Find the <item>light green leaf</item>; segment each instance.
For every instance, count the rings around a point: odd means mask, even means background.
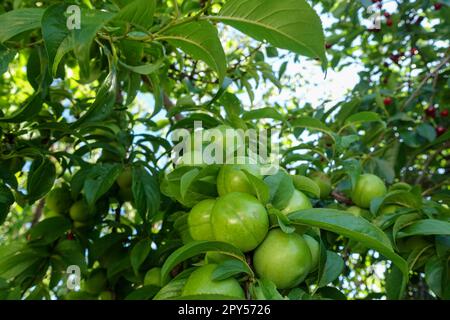
[[[156,39],[159,40],[163,40],[168,42],[174,46],[179,48],[196,59],[203,61],[217,73],[219,78],[219,82],[222,83],[226,73],[226,57],[218,35],[217,30],[209,21],[197,21],[178,25],[169,29],[161,36]]]
[[[360,112],[352,115],[346,119],[345,123],[348,124],[357,124],[371,122],[382,122],[382,120],[378,113],[373,112],[369,112],[365,111],[367,112]]]
[[[156,214],[160,205],[160,198],[159,187],[156,180],[154,176],[149,173],[144,167],[140,166],[133,166],[132,173],[132,190],[135,207],[142,219],[146,221],[154,215]]]
[[[124,7],[118,12],[114,18],[114,20],[123,21],[139,26],[146,28],[149,28],[153,23],[153,16],[155,11],[156,5],[155,0],[136,0],[131,2]]]
[[[151,246],[152,240],[148,239],[143,239],[137,243],[136,244],[131,251],[130,258],[131,264],[135,274],[139,274],[139,269],[142,264],[145,260],[149,254],[152,248]]]
[[[233,27],[250,36],[260,41],[264,40],[276,47],[289,50],[293,52],[313,58],[320,58],[324,70],[326,68],[327,62],[325,51],[325,41],[321,22],[319,17],[316,13],[305,0],[228,0],[217,17],[211,17],[211,19],[218,20]]]
[[[317,198],[320,198],[320,189],[316,182],[309,178],[304,176],[296,175],[294,176],[293,177],[293,181],[294,185],[297,190],[306,192],[311,194]]]
[[[344,268],[344,262],[342,258],[336,253],[331,251],[326,251],[326,261],[323,272],[318,285],[319,287],[323,287],[334,281],[342,272]]]
[[[83,188],[85,196],[88,206],[92,209],[94,209],[96,201],[108,191],[112,186],[116,180],[122,170],[122,166],[118,164],[98,164],[93,166],[87,175],[84,182],[84,188]]]
[[[402,229],[397,234],[397,238],[402,238],[415,235],[450,235],[450,223],[445,221],[438,220],[432,219],[425,219],[416,222]]]
[[[246,121],[251,120],[267,118],[283,121],[284,117],[275,109],[271,107],[267,107],[265,108],[261,108],[245,112],[242,116],[242,119]]]
[[[1,15],[0,16],[0,42],[4,42],[17,35],[23,32],[38,28],[40,27],[41,20],[44,10],[39,8],[24,8],[7,12]]]
[[[334,134],[332,130],[325,124],[319,120],[311,117],[303,117],[295,120],[291,123],[294,128],[296,127],[305,128],[309,130],[315,130],[320,131],[327,134],[334,140],[335,140]]]
[[[390,240],[383,231],[365,219],[360,217],[356,217],[340,210],[316,208],[298,211],[293,213],[288,216],[291,221],[295,223],[297,222],[303,224],[313,226],[342,235],[358,242],[365,247],[376,250],[390,260],[402,271],[403,277],[399,298],[403,296],[404,291],[408,278],[409,269],[406,261],[394,252]]]
[[[169,276],[170,271],[177,265],[181,262],[200,254],[205,253],[209,251],[213,251],[229,255],[244,262],[246,261],[245,257],[241,251],[235,247],[230,244],[222,242],[214,241],[194,241],[187,244],[173,252],[166,260],[161,270],[161,275],[162,283],[165,284],[168,282]]]
[[[31,166],[30,170],[28,174],[27,186],[28,198],[30,204],[46,195],[50,191],[54,184],[56,177],[56,169],[54,165],[49,159],[46,158],[34,160]]]
[[[157,61],[156,63],[137,66],[132,66],[124,63],[120,61],[120,64],[126,68],[127,69],[139,74],[144,75],[148,75],[155,72],[163,66],[163,62],[161,61]]]

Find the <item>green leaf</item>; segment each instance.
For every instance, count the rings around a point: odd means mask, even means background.
[[[108,191],[114,183],[120,174],[122,169],[122,166],[118,164],[97,164],[91,168],[85,178],[83,187],[85,198],[89,207],[92,209],[94,209],[96,201]]]
[[[279,293],[275,285],[272,281],[262,278],[264,279],[259,279],[254,283],[251,284],[250,290],[252,293],[252,297],[253,297],[257,300],[284,300],[283,296]]]
[[[196,268],[188,268],[190,269],[185,270],[179,274],[176,278],[172,280],[159,291],[154,298],[154,300],[166,300],[176,298],[180,296],[181,296],[182,291],[189,276],[195,269]]]
[[[250,275],[250,277],[254,277],[254,273],[247,263],[241,260],[233,259],[227,259],[216,268],[212,274],[212,279],[218,281],[227,279],[243,273]]]
[[[260,41],[264,40],[276,47],[289,50],[293,52],[313,58],[319,58],[322,63],[322,68],[325,69],[327,64],[325,52],[325,41],[321,22],[319,17],[316,13],[305,0],[280,0],[276,1],[270,0],[228,0],[225,4],[220,12],[218,17],[209,17],[212,19],[221,21]]]
[[[153,23],[153,18],[156,7],[156,3],[155,0],[135,0],[125,6],[118,12],[114,18],[114,20],[120,21],[124,21],[130,23],[134,25],[140,26],[146,29],[150,27]]]
[[[276,174],[266,177],[264,181],[269,186],[271,203],[277,208],[281,210],[285,208],[287,205],[294,192],[294,186],[293,181],[290,175],[283,170],[279,170]]]
[[[267,204],[270,198],[270,191],[268,186],[264,181],[250,173],[247,170],[243,169],[242,171],[244,172],[253,188],[258,199],[263,205]]]
[[[271,119],[283,121],[284,119],[283,115],[282,115],[275,109],[271,107],[267,107],[265,108],[261,108],[253,110],[247,111],[242,115],[242,119],[245,121],[251,120],[268,118]]]
[[[92,104],[87,112],[78,120],[72,124],[72,128],[76,128],[80,126],[85,123],[90,123],[99,122],[105,119],[110,115],[113,110],[114,105],[116,98],[116,87],[117,83],[116,76],[116,72],[114,68],[106,78],[101,86],[97,92],[95,100]]]
[[[40,222],[29,230],[29,241],[38,241],[43,244],[47,244],[51,243],[59,238],[65,234],[71,227],[71,221],[64,217],[59,216],[55,217],[48,218]]]
[[[18,51],[7,48],[0,44],[0,76],[6,72],[8,70],[9,64],[14,58],[16,56],[17,52]]]
[[[63,56],[70,51],[74,50],[77,57],[84,61],[88,60],[90,47],[93,40],[96,34],[113,15],[107,12],[81,9],[80,28],[75,28],[71,31],[67,26],[67,20],[66,11],[69,4],[55,4],[47,8],[42,18],[42,33],[49,60],[49,65],[54,77],[57,72],[58,66]]]
[[[342,272],[344,268],[344,262],[342,258],[336,253],[331,251],[326,251],[326,261],[323,272],[318,285],[319,287],[323,287],[327,285],[337,279]]]
[[[157,182],[154,176],[149,173],[144,167],[140,166],[133,166],[132,173],[132,190],[134,203],[139,214],[144,221],[146,221],[154,215],[156,214],[158,209],[160,205],[160,198],[159,187]]]
[[[361,112],[354,114],[347,118],[345,122],[347,124],[357,124],[371,122],[383,122],[378,114],[374,112]]]
[[[430,142],[434,141],[436,138],[436,131],[434,127],[427,123],[422,123],[416,128],[416,132],[421,136],[428,140]]]
[[[426,219],[415,222],[407,227],[404,228],[399,231],[396,238],[402,238],[415,235],[450,235],[450,223],[445,221],[438,220],[432,219]]]
[[[134,290],[129,294],[125,297],[125,300],[147,300],[151,299],[157,294],[160,289],[159,287],[155,286],[145,286]]]
[[[207,21],[196,21],[183,24],[170,28],[161,36],[156,39],[166,41],[172,45],[179,48],[196,59],[203,61],[217,73],[219,78],[219,82],[222,83],[226,73],[226,57],[218,35],[217,30],[212,24]]]
[[[320,131],[327,134],[328,135],[334,140],[335,140],[335,136],[332,130],[325,124],[319,120],[311,117],[302,117],[302,118],[294,120],[291,124],[294,128],[298,127],[303,128],[314,131]]]
[[[19,123],[25,121],[31,121],[34,117],[38,115],[42,108],[43,104],[42,98],[40,92],[37,92],[27,100],[24,106],[20,108],[10,116],[4,117],[5,118],[0,118],[0,122],[6,122]]]
[[[161,60],[153,64],[149,64],[137,66],[133,66],[120,62],[121,65],[125,67],[125,68],[138,74],[144,75],[148,75],[157,71],[163,66],[163,61]]]
[[[136,243],[136,244],[131,251],[130,258],[132,267],[136,275],[140,274],[139,273],[139,269],[142,264],[148,256],[152,248],[151,246],[152,240],[148,239],[144,239]]]
[[[44,10],[39,8],[24,8],[7,12],[1,15],[0,16],[0,43],[5,41],[23,32],[38,28],[40,27],[41,20]]]
[[[344,211],[329,209],[315,208],[317,209],[309,209],[298,211],[288,215],[289,219],[295,223],[299,223],[317,227],[323,229],[342,235],[358,242],[365,247],[376,250],[394,263],[402,272],[403,276],[399,299],[403,296],[405,287],[407,283],[409,270],[407,262],[401,257],[396,254],[393,249],[390,240],[383,231],[363,218],[351,215]]]
[[[316,182],[309,178],[304,176],[296,175],[294,176],[293,177],[293,181],[294,185],[297,190],[305,192],[311,194],[317,198],[320,198],[320,189]]]
[[[182,262],[188,259],[203,253],[210,251],[215,251],[220,253],[229,255],[246,263],[245,257],[241,251],[235,247],[230,244],[222,242],[214,241],[194,241],[187,244],[173,252],[166,260],[161,270],[161,275],[162,283],[165,284],[168,282],[169,276],[170,271],[177,265]]]
[[[430,289],[439,297],[443,299],[450,299],[450,279],[446,276],[446,272],[448,272],[448,261],[443,261],[438,258],[439,257],[435,257],[428,261],[425,266],[425,280]]]
[[[46,195],[50,191],[54,184],[56,177],[56,169],[54,164],[47,158],[40,159],[34,160],[31,166],[30,170],[28,174],[27,187],[28,199],[30,204]]]
[[[184,199],[192,184],[197,178],[199,176],[200,170],[196,168],[193,168],[193,169],[187,172],[181,177],[180,184],[180,189],[181,197]]]
[[[386,270],[386,283],[385,285],[386,295],[389,300],[398,299],[400,295],[400,291],[402,287],[403,276],[401,270],[397,267],[394,264],[391,268]]]
[[[14,203],[15,199],[13,194],[9,188],[7,187],[2,183],[0,183],[0,227],[4,222],[9,212],[10,208],[10,206]]]

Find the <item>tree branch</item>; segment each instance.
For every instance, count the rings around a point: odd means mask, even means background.
[[[446,65],[446,63],[450,61],[450,55],[448,55],[440,62],[432,72],[428,73],[418,86],[411,96],[407,99],[400,109],[400,111],[402,111],[419,95],[422,88],[427,82],[429,79],[436,76],[440,69]]]
[[[352,200],[347,198],[346,196],[339,192],[335,190],[332,192],[332,196],[339,202],[348,205],[353,205],[353,201]]]
[[[43,211],[45,204],[45,198],[43,198],[38,202],[38,206],[37,204],[33,217],[33,219],[31,225],[32,226],[33,226],[38,223],[43,213]]]

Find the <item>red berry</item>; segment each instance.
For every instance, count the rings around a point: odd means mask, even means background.
[[[437,136],[440,136],[446,132],[446,128],[442,127],[443,126],[439,126],[437,127],[436,128],[436,132]]]
[[[332,44],[328,43],[326,43],[325,46],[326,49],[330,49],[332,46]]]
[[[418,49],[414,47],[410,49],[411,56],[412,55],[416,55],[418,53]]]
[[[72,240],[74,240],[74,234],[72,232],[68,232],[66,238],[71,241]]]
[[[385,17],[388,18],[392,15],[391,14],[385,11],[384,14]]]
[[[392,104],[393,103],[393,99],[389,97],[388,97],[384,99],[383,102],[385,106],[388,106]]]
[[[437,2],[437,3],[434,4],[434,6],[435,10],[439,11],[442,7],[442,3]]]
[[[390,27],[393,25],[393,20],[390,18],[388,18],[386,22],[386,25]]]
[[[446,109],[446,110],[441,111],[440,115],[442,116],[440,117],[447,117],[449,114],[449,110]]]
[[[428,117],[435,118],[436,114],[436,108],[433,106],[429,106],[425,111],[425,112]]]

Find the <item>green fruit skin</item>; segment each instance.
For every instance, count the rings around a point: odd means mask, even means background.
[[[356,206],[352,206],[348,208],[347,207],[346,211],[351,213],[353,215],[358,217],[362,217],[368,220],[369,220],[372,218],[370,213],[366,210],[360,208]]]
[[[216,264],[208,264],[198,268],[192,273],[187,280],[182,292],[182,296],[187,296],[213,294],[228,296],[231,298],[245,298],[245,294],[238,281],[234,278],[230,278],[216,281],[212,279],[212,275],[217,266]]]
[[[301,283],[312,269],[313,262],[311,252],[305,239],[300,235],[295,233],[287,234],[279,229],[274,229],[269,232],[266,238],[260,246],[255,251],[253,258],[253,262],[256,272],[259,277],[268,279],[274,283],[278,289],[285,289],[294,287]]]
[[[67,212],[70,208],[72,204],[72,200],[69,188],[62,187],[58,187],[50,191],[46,197],[46,207],[55,213],[61,215]]]
[[[205,255],[205,261],[206,263],[215,264],[219,264],[231,259],[233,259],[234,258],[229,255],[218,252],[214,252],[210,251]]]
[[[66,300],[94,300],[94,297],[90,294],[86,292],[82,291],[71,291],[63,298]]]
[[[213,240],[215,239],[211,222],[211,216],[213,208],[216,203],[216,199],[206,199],[196,204],[191,210],[188,216],[188,220],[189,232],[193,240]]]
[[[132,182],[132,171],[131,167],[126,167],[121,173],[116,180],[117,183],[121,189],[127,189],[131,188]]]
[[[362,174],[358,179],[354,188],[352,192],[352,199],[355,204],[359,207],[364,208],[369,208],[371,202],[373,198],[384,196],[386,193],[386,187],[383,181],[378,177],[372,174]]]
[[[89,218],[89,213],[87,205],[83,200],[80,200],[76,202],[70,207],[69,213],[72,220],[79,222],[86,222]]]
[[[133,200],[133,195],[131,187],[127,187],[129,188],[120,188],[118,194],[121,201],[126,202],[132,202]]]
[[[305,194],[300,191],[296,190],[294,190],[294,192],[285,208],[281,210],[282,213],[286,215],[299,210],[309,209],[313,207],[309,199]]]
[[[250,251],[256,248],[264,239],[268,231],[269,225],[269,220],[267,212],[264,206],[254,197],[245,193],[234,192],[218,198],[216,203],[213,208],[211,218],[213,233],[216,240],[226,242],[235,246],[244,252]]]
[[[318,241],[317,241],[312,237],[304,233],[303,237],[307,244],[310,250],[311,254],[312,262],[311,267],[311,271],[315,271],[318,266],[320,258],[320,245]]]
[[[107,278],[106,273],[103,269],[97,269],[93,271],[92,272],[89,277],[85,282],[85,286],[84,287],[85,291],[91,294],[95,294],[97,295],[99,294],[106,289],[108,282]]]
[[[99,294],[99,300],[113,300],[114,297],[112,292],[108,291],[104,291]]]
[[[379,211],[379,215],[390,214],[394,213],[399,209],[403,207],[396,205],[395,205],[386,205]]]
[[[332,186],[330,178],[325,174],[321,172],[315,172],[310,175],[310,178],[315,182],[316,182],[320,189],[320,198],[323,199],[327,198],[331,192],[332,188]]]
[[[161,268],[156,267],[151,269],[146,273],[144,280],[144,286],[149,286],[151,285],[160,287],[162,286],[161,275]]]
[[[254,195],[255,192],[247,177],[244,172],[238,169],[232,165],[224,165],[220,170],[217,179],[217,189],[219,196],[223,196],[229,193],[234,192],[239,192],[246,193]]]

